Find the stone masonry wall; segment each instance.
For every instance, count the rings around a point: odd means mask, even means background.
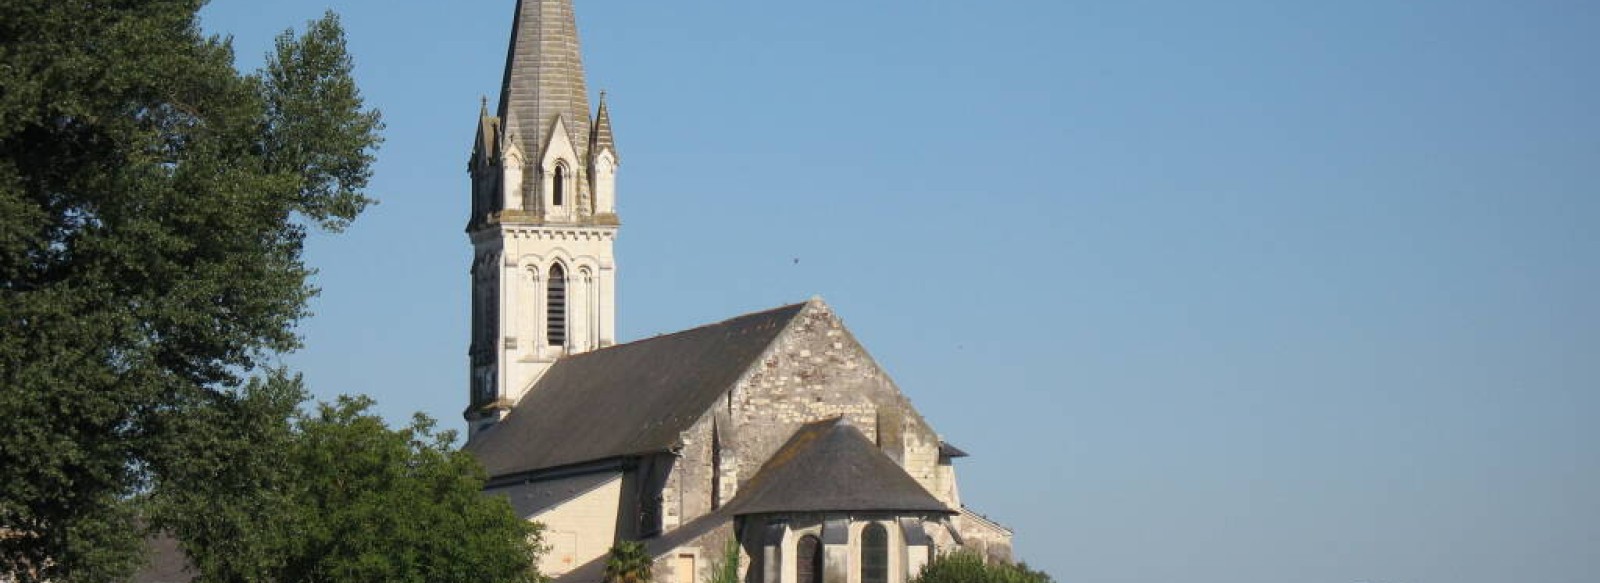
[[[750,478],[803,424],[842,415],[877,442],[930,492],[939,495],[937,470],[939,439],[932,429],[826,304],[814,298],[737,384],[726,402],[728,422],[719,438],[724,472],[735,479],[722,479],[723,488],[736,490],[738,484]]]
[[[907,470],[925,489],[954,508],[961,506],[938,466],[939,437],[826,304],[813,299],[747,373],[692,426],[681,435],[682,447],[662,490],[663,527],[669,532],[733,500],[739,488],[804,424],[843,415]],[[719,552],[725,533],[683,545],[675,552],[696,554],[700,568]],[[670,554],[659,559],[656,571],[668,576]]]

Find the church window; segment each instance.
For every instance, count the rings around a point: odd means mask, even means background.
[[[887,583],[888,577],[888,542],[886,529],[880,524],[875,523],[867,526],[863,531],[861,550],[861,583]]]
[[[552,191],[553,206],[560,206],[564,205],[565,191],[566,173],[564,165],[557,165],[554,173]]]
[[[807,535],[798,540],[796,553],[797,569],[797,583],[822,583],[823,565],[823,556],[820,539],[813,535]]]
[[[712,431],[711,456],[711,470],[710,507],[714,510],[720,508],[722,461],[722,450],[720,438],[717,429],[714,425]]]
[[[550,346],[561,347],[566,343],[567,320],[566,299],[566,278],[563,267],[559,264],[553,264],[550,269],[549,280],[547,284],[547,341]]]

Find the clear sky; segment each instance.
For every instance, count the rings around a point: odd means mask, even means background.
[[[1019,555],[1064,583],[1592,583],[1600,577],[1600,150],[1600,2],[1548,1],[809,0],[805,2],[576,0],[591,90],[608,89],[620,154],[619,335],[631,340],[823,295],[947,440],[973,454],[957,463],[967,504],[1016,530]],[[459,429],[467,395],[467,162],[480,95],[498,94],[514,0],[280,0],[218,3],[204,12],[207,30],[234,35],[243,68],[258,67],[273,35],[332,8],[343,15],[365,95],[389,123],[371,191],[382,201],[342,236],[313,238],[310,251],[323,291],[302,331],[308,347],[285,362],[303,371],[319,396],[367,392],[398,422],[420,409]]]

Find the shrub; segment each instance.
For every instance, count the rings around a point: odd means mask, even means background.
[[[924,568],[910,583],[1052,583],[1050,576],[1043,572],[1030,569],[1025,563],[1014,564],[1006,563],[987,563],[979,554],[968,551],[958,551],[938,556]]]

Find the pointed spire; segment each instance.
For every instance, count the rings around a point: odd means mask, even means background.
[[[487,108],[487,96],[482,96],[480,107],[480,115],[472,159],[469,165],[487,165],[495,163],[498,157],[500,140],[498,119],[489,115]]]
[[[589,110],[585,77],[581,57],[572,0],[518,0],[498,111],[498,115],[508,126],[506,130],[529,157],[541,156],[550,140],[548,134],[558,116],[565,119],[573,143],[582,145],[589,132]],[[581,160],[588,153],[578,152]]]
[[[616,151],[608,110],[605,91],[601,91],[598,109],[590,137],[590,155],[595,156],[609,148],[612,152],[613,160],[621,161]]]

